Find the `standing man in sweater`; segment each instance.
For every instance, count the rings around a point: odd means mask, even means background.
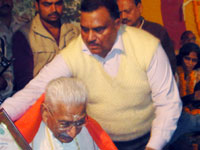
[[[50,80],[63,76],[68,77],[76,77],[82,80],[88,90],[88,96],[87,113],[93,118],[98,121],[103,128],[115,143],[119,150],[161,150],[169,140],[176,128],[176,124],[181,112],[182,107],[176,83],[173,76],[167,57],[158,39],[146,32],[132,27],[120,25],[119,13],[116,1],[112,0],[82,0],[81,7],[81,35],[76,38],[53,59],[47,66],[42,69],[36,78],[31,81],[25,88],[4,102],[2,106],[8,113],[13,120],[15,120],[22,116],[27,109],[31,106],[44,91],[45,87]]]
[[[117,0],[118,5],[120,13],[120,18],[122,23],[125,24],[139,28],[140,28],[150,33],[159,39],[167,55],[170,62],[173,73],[174,74],[176,70],[176,60],[174,48],[173,43],[168,34],[165,28],[160,25],[156,23],[145,20],[141,15],[142,11],[142,4],[141,0]]]
[[[63,0],[35,0],[35,6],[37,13],[36,15],[30,23],[22,27],[19,31],[14,34],[13,41],[13,56],[15,59],[14,64],[15,90],[17,91],[23,88],[33,77],[37,75],[40,70],[43,66],[51,61],[57,53],[67,45],[68,45],[71,40],[79,34],[78,28],[71,24],[65,23],[61,21],[61,17],[63,12],[64,5]]]

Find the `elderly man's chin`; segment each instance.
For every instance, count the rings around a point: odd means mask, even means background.
[[[65,133],[61,133],[61,134],[54,136],[62,143],[69,143],[74,140],[73,139],[73,138],[68,135]]]
[[[73,138],[68,138],[66,139],[60,139],[58,140],[62,143],[69,143],[73,141]]]
[[[62,143],[69,143],[73,141],[73,138],[69,137],[57,137],[58,140]]]

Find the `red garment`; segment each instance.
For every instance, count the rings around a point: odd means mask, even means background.
[[[40,126],[42,119],[40,111],[40,106],[44,100],[45,96],[44,93],[36,102],[20,119],[15,122],[15,124],[21,133],[27,141],[29,143],[32,141],[38,130]],[[95,120],[88,116],[88,118],[86,121],[86,127],[93,139],[96,143],[98,147],[102,150],[117,150],[117,148],[112,141],[108,135]]]

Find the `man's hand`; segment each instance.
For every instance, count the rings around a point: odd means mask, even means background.
[[[145,150],[155,150],[155,149],[148,147],[146,147]]]

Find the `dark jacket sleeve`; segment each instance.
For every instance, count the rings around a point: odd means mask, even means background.
[[[12,42],[12,48],[13,58],[15,59],[13,64],[14,74],[14,90],[17,91],[21,90],[33,77],[33,66],[34,68],[33,56],[32,51],[27,40],[23,34],[22,32],[18,31],[13,35]]]

